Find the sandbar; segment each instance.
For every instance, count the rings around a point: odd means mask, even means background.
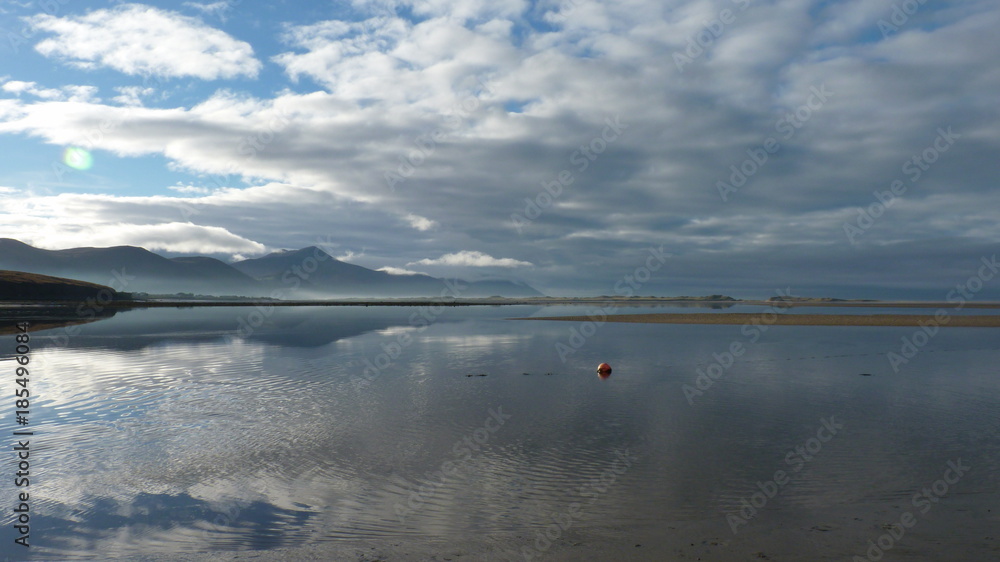
[[[934,326],[947,327],[1000,327],[1000,315],[953,315],[940,312],[936,315],[914,314],[785,314],[778,312],[765,312],[761,313],[659,313],[637,314],[610,314],[598,318],[607,322],[638,323],[742,325],[832,326],[874,327],[879,326],[906,327]],[[517,318],[525,320],[549,320],[582,322],[596,320],[597,318],[588,316],[558,316],[552,317]]]

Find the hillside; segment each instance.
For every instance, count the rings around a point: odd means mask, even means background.
[[[33,247],[17,240],[0,238],[0,270],[22,271],[112,285],[120,290],[136,293],[168,294],[181,293],[262,297],[278,294],[287,299],[321,299],[347,297],[482,297],[496,295],[511,297],[542,296],[527,284],[501,279],[482,280],[455,284],[426,275],[394,275],[337,260],[317,247],[281,251],[231,264],[206,256],[167,258],[139,247],[121,246],[106,248],[89,247],[60,250],[46,250]]]
[[[117,300],[123,298],[121,294],[109,287],[92,283],[70,279],[17,271],[0,270],[0,301],[70,301],[83,302],[90,298],[98,301]]]
[[[482,297],[494,295],[513,297],[542,296],[539,292],[528,285],[505,280],[487,280],[450,284],[441,279],[422,274],[406,275],[394,275],[337,260],[318,247],[313,246],[297,250],[278,251],[261,257],[236,262],[231,266],[242,272],[284,292],[287,298],[322,298],[352,296],[395,297]]]
[[[29,271],[45,275],[85,280],[94,283],[113,284],[123,290],[131,292],[164,293],[186,292],[209,294],[228,294],[263,296],[267,291],[257,281],[241,273],[222,261],[208,257],[196,257],[169,259],[139,247],[121,246],[106,248],[85,247],[61,250],[47,250],[36,248],[13,239],[0,239],[0,270]]]

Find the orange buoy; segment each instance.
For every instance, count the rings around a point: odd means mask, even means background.
[[[599,373],[605,373],[610,374],[612,370],[611,366],[606,363],[602,363],[598,366],[597,371]]]

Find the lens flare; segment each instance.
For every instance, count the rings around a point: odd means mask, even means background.
[[[93,158],[90,152],[82,148],[76,147],[70,147],[65,149],[63,156],[63,163],[74,169],[84,171],[90,169],[93,164]]]

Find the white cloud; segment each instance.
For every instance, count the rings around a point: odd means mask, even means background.
[[[414,24],[403,18],[380,17],[361,22],[327,21],[309,25],[289,27],[285,40],[294,47],[306,51],[281,53],[273,58],[294,81],[306,75],[343,99],[367,103],[381,101],[399,110],[411,104],[425,112],[443,113],[483,89],[481,82],[484,76],[500,68],[516,66],[524,56],[511,42],[511,37],[497,36],[494,28],[469,29],[459,21],[441,17]]]
[[[174,185],[172,186],[168,186],[168,189],[179,193],[188,194],[193,194],[206,195],[212,192],[209,188],[199,186],[183,185]]]
[[[427,231],[438,227],[439,225],[436,221],[410,213],[403,218],[415,229],[421,231]]]
[[[391,275],[426,275],[426,273],[410,270],[403,268],[396,267],[390,266],[386,266],[377,269],[377,271],[381,271],[387,273]]]
[[[65,85],[58,89],[40,87],[36,82],[14,81],[7,81],[0,86],[0,90],[20,96],[25,93],[47,101],[66,101],[88,103],[96,103],[101,101],[97,96],[98,91],[96,87],[88,85]]]
[[[37,91],[35,82],[29,82],[12,80],[4,83],[2,87],[4,91],[18,95],[25,92]]]
[[[87,225],[80,225],[75,236],[68,239],[64,233],[43,234],[34,236],[30,240],[34,245],[44,248],[63,248],[79,246],[84,239],[89,246],[100,247],[109,247],[121,245],[134,245],[153,251],[198,254],[232,254],[243,253],[260,254],[267,250],[266,246],[240,237],[220,227],[175,222],[158,224],[105,224],[94,227]]]
[[[63,86],[62,89],[66,94],[66,101],[84,103],[99,103],[101,100],[97,96],[98,89],[96,87],[87,85],[78,85],[74,86]]]
[[[256,77],[262,64],[254,58],[252,48],[248,43],[236,39],[222,31],[208,26],[198,19],[140,4],[127,4],[117,8],[95,10],[85,15],[60,17],[42,13],[27,20],[35,29],[56,35],[38,42],[36,51],[48,57],[56,57],[82,68],[106,66],[127,74],[172,77],[190,76],[208,80],[241,76]]]
[[[359,254],[351,250],[345,250],[344,254],[343,254],[334,258],[340,261],[351,262],[357,258],[361,258],[366,255],[363,249]]]
[[[406,265],[432,265],[455,266],[478,267],[498,267],[511,268],[533,266],[530,262],[516,260],[511,258],[496,258],[478,251],[461,251],[455,253],[447,254],[435,259],[424,259],[409,263]]]
[[[490,20],[496,18],[516,18],[526,11],[530,3],[526,0],[402,0],[398,4],[410,6],[416,14],[433,17],[445,17],[461,21],[468,20]],[[581,2],[586,0],[577,0]]]
[[[275,56],[273,60],[284,67],[293,81],[304,75],[335,88],[342,83],[347,88],[351,82],[364,80],[364,67],[381,72],[371,77],[376,79],[386,72],[392,72],[398,69],[399,63],[384,54],[408,33],[409,24],[404,20],[397,18],[388,19],[379,18],[362,22],[324,21],[313,24],[291,27],[285,32],[284,40],[297,48],[306,49],[306,54],[286,53]]]
[[[131,86],[124,87],[115,87],[115,90],[120,94],[111,99],[115,102],[124,106],[139,107],[143,105],[142,98],[147,97],[155,93],[155,89],[151,87]]]
[[[266,246],[247,237],[234,233],[234,226],[221,224],[211,209],[225,206],[229,212],[238,207],[231,199],[227,205],[225,196],[211,196],[189,199],[159,196],[139,197],[69,193],[57,195],[39,195],[24,191],[17,193],[3,194],[4,204],[0,214],[0,232],[18,233],[13,237],[36,246],[51,249],[74,248],[82,245],[103,246],[133,245],[156,251],[196,254],[258,254],[267,250]],[[205,204],[200,202],[214,197],[213,203]]]

